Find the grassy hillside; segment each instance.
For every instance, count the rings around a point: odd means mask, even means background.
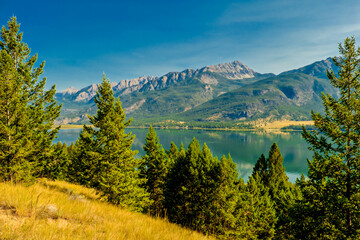
[[[0,183],[0,239],[121,239],[136,240],[141,239],[145,240],[149,239],[194,239],[192,240],[213,239],[195,232],[185,229],[161,219],[155,219],[143,214],[133,213],[113,206],[101,201],[97,196],[94,190],[71,184],[64,182],[54,182],[46,180],[41,180],[37,184],[30,186],[16,185],[8,183]]]

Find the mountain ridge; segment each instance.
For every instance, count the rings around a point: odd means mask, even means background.
[[[229,63],[222,63],[215,65],[209,65],[196,70],[192,69],[186,69],[180,72],[170,72],[159,77],[151,76],[144,76],[127,80],[122,80],[118,83],[112,83],[113,90],[119,94],[117,95],[122,95],[129,94],[136,91],[143,92],[162,89],[172,84],[174,84],[193,77],[198,74],[202,74],[201,81],[208,84],[217,84],[216,78],[207,73],[217,73],[221,76],[233,80],[238,80],[255,77],[255,74],[260,74],[238,61],[234,61]],[[57,98],[69,97],[71,95],[76,95],[74,101],[81,102],[79,101],[86,102],[92,99],[95,95],[97,88],[97,84],[92,84],[79,90],[72,87],[56,94]]]
[[[128,116],[138,120],[153,122],[162,119],[176,119],[202,121],[241,121],[268,117],[281,118],[281,115],[287,115],[292,119],[297,119],[305,120],[309,118],[310,112],[309,104],[317,107],[320,100],[321,91],[330,91],[332,95],[336,95],[330,85],[329,81],[324,80],[328,68],[334,68],[334,62],[329,58],[299,68],[280,73],[279,75],[258,73],[239,61],[206,66],[198,69],[186,69],[180,72],[170,72],[160,77],[146,76],[121,81],[112,85],[115,97],[119,97]],[[62,115],[58,120],[58,124],[71,123],[82,123],[87,121],[86,115],[95,113],[96,107],[93,101],[98,84],[92,84],[77,91],[72,88],[56,94],[56,99],[64,105]],[[303,88],[301,80],[307,88]],[[273,97],[266,98],[269,94]],[[275,85],[280,81],[281,85]],[[198,116],[202,112],[204,116]],[[218,112],[213,111],[218,108]],[[211,117],[208,113],[212,113]]]

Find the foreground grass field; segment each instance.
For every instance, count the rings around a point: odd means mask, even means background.
[[[192,231],[191,231],[170,223],[162,219],[155,219],[143,214],[133,213],[123,209],[118,208],[101,201],[97,196],[94,190],[71,184],[65,182],[42,180],[36,184],[31,186],[16,185],[9,183],[0,183],[0,239],[125,239],[131,240],[170,239],[187,239],[192,240],[213,239]]]

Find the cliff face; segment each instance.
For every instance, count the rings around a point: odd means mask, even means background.
[[[238,61],[236,61],[229,63],[225,63],[216,65],[208,66],[205,67],[200,70],[202,72],[212,72],[216,73],[225,78],[229,79],[236,80],[255,77],[256,72],[247,66]]]

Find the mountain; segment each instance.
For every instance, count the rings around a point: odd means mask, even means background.
[[[327,80],[300,73],[287,73],[261,80],[256,82],[226,93],[188,111],[180,114],[177,118],[191,120],[203,121],[246,120],[264,118],[278,119],[284,117],[296,120],[305,120],[310,119],[310,110],[319,111],[322,109],[321,95],[323,91],[337,97],[337,93]]]
[[[316,77],[320,78],[327,79],[327,70],[333,69],[335,73],[337,73],[339,68],[335,65],[331,57],[327,58],[327,59],[315,62],[309,65],[307,65],[298,69],[296,69],[284,72],[280,74],[280,75],[292,73],[302,73]]]
[[[331,68],[338,71],[332,60],[328,58],[297,69],[284,72],[278,75],[270,74],[263,74],[256,72],[239,61],[208,66],[198,69],[186,69],[180,72],[170,72],[160,77],[146,76],[128,80],[123,80],[118,83],[112,83],[115,97],[119,97],[128,117],[133,117],[135,121],[152,122],[168,120],[195,121],[232,121],[251,120],[261,118],[267,118],[278,119],[284,117],[295,120],[310,119],[310,109],[317,111],[322,109],[321,100],[321,92],[327,92],[337,97],[337,93],[326,77],[326,71]],[[61,124],[82,123],[87,122],[87,114],[93,115],[96,111],[96,107],[93,98],[99,85],[93,84],[80,90],[71,88],[56,94],[57,101],[63,104],[62,113],[57,123]]]
[[[135,118],[152,118],[171,114],[186,111],[207,101],[212,99],[217,96],[268,76],[273,74],[260,74],[238,61],[234,62],[208,66],[195,70],[189,69],[179,72],[170,72],[160,77],[149,76],[145,76],[133,79],[120,81],[118,84],[114,83],[112,84],[115,97],[119,97],[128,115]],[[63,105],[63,110],[58,122],[63,124],[68,123],[79,123],[86,118],[86,114],[91,114],[95,113],[96,108],[93,101],[98,85],[94,84],[77,91],[72,88],[56,94],[56,100]]]

